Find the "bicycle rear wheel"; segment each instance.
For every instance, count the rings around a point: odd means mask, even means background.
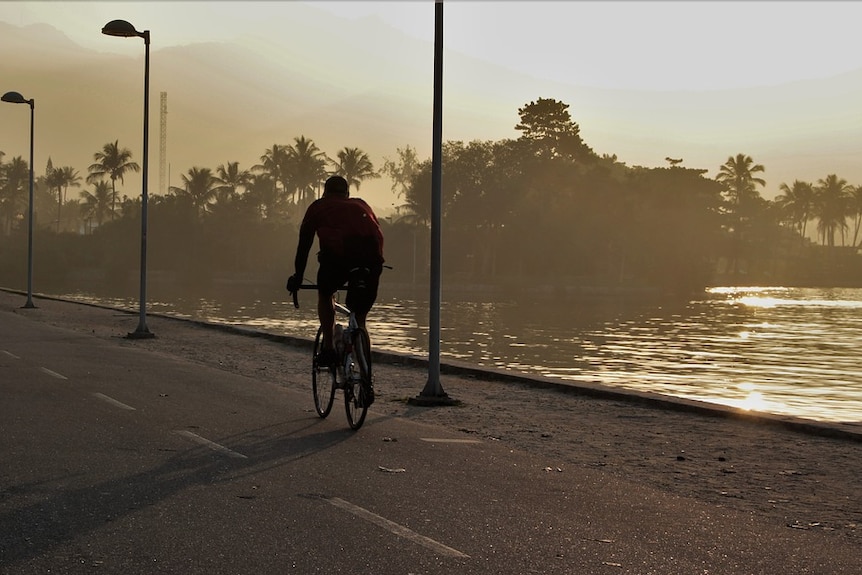
[[[333,405],[336,388],[336,372],[335,367],[320,367],[317,363],[317,357],[322,348],[322,328],[320,328],[315,339],[313,350],[312,367],[312,385],[316,412],[322,418],[327,417],[330,412]]]
[[[371,368],[370,343],[366,329],[359,328],[354,331],[353,340],[353,349],[351,353],[352,362],[345,389],[345,406],[348,422],[351,428],[355,430],[360,428],[366,418],[368,407],[370,403],[368,396],[371,380]]]

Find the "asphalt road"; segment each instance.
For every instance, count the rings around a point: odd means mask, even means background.
[[[133,340],[108,341],[30,320],[22,313],[0,313],[0,573],[213,574],[545,574],[860,574],[862,551],[854,542],[815,531],[798,530],[692,499],[675,497],[604,474],[600,468],[555,469],[538,454],[515,452],[491,440],[469,441],[451,431],[370,413],[362,430],[349,431],[340,403],[325,421],[315,415],[310,395],[287,390],[276,381],[246,378],[213,368],[140,349]],[[306,373],[284,373],[284,378],[308,378]]]

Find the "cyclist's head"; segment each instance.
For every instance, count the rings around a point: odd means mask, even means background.
[[[349,185],[346,179],[341,176],[335,175],[327,179],[324,186],[324,196],[328,196],[330,195],[348,197],[349,195]]]

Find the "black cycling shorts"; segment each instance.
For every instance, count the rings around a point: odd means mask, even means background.
[[[382,270],[382,266],[370,266],[357,268],[353,266],[336,265],[328,262],[321,262],[318,271],[317,278],[318,292],[326,296],[330,296],[341,289],[344,285],[348,284],[347,295],[345,305],[358,315],[363,316],[369,312],[376,300],[379,286],[379,280]]]

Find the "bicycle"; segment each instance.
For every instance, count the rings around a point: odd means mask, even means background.
[[[364,423],[370,401],[368,401],[372,386],[372,363],[369,337],[366,329],[358,325],[354,312],[339,302],[335,302],[335,311],[348,319],[346,328],[336,322],[334,341],[337,359],[335,365],[323,367],[318,364],[318,358],[323,346],[323,335],[322,326],[318,329],[313,348],[312,365],[312,388],[314,397],[315,409],[319,417],[326,418],[331,411],[337,389],[343,389],[346,418],[351,429],[358,430]],[[352,279],[343,288],[361,289],[361,280]],[[299,285],[299,289],[317,290],[317,284]],[[292,294],[295,308],[299,308],[298,291]]]

